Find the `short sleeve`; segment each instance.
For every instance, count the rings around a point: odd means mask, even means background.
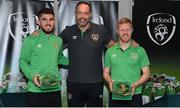
[[[104,67],[110,67],[111,65],[110,58],[110,54],[108,49],[105,54]]]
[[[107,29],[103,26],[102,25],[103,31],[103,43],[104,45],[108,45],[111,40],[111,37]]]

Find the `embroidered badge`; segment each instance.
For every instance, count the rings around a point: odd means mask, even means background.
[[[112,58],[115,58],[116,56],[116,54],[114,54],[113,53]]]
[[[77,36],[72,36],[73,41],[74,40],[77,39]]]
[[[53,46],[55,47],[53,48],[58,48],[58,44],[56,43],[55,42]]]
[[[136,60],[138,58],[138,54],[134,52],[133,51],[130,55],[132,59]]]
[[[96,33],[92,34],[91,36],[94,41],[98,41],[99,39],[99,35]]]
[[[37,48],[41,48],[42,46],[42,44],[37,44]]]

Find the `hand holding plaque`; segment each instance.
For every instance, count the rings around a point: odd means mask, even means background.
[[[130,83],[126,82],[114,81],[113,85],[112,89],[113,87],[113,94],[118,97],[127,96],[131,95],[132,92]]]
[[[49,74],[45,75],[41,75],[40,78],[40,86],[41,84],[40,88],[43,89],[54,89],[59,87],[59,83],[60,83],[57,76]]]

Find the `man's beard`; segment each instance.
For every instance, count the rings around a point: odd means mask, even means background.
[[[130,36],[127,34],[123,34],[121,37],[121,41],[126,42],[130,41]]]
[[[80,27],[84,27],[88,25],[89,21],[89,20],[84,18],[80,18],[79,20],[78,18],[78,24]]]
[[[47,33],[45,34],[50,34],[54,32],[54,28],[46,30],[47,29],[41,28],[43,32]]]

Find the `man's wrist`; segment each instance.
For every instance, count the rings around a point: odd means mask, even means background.
[[[139,86],[137,82],[133,84],[135,85],[133,86],[138,87]]]
[[[111,80],[110,78],[108,81],[109,84],[113,82],[112,78]]]

